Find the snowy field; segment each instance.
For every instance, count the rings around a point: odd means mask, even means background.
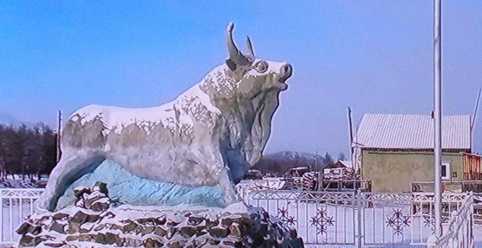
[[[482,225],[480,224],[477,224],[473,225],[474,245],[474,246],[478,248],[482,248]]]

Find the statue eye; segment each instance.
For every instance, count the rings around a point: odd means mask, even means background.
[[[259,61],[255,63],[254,67],[257,72],[262,73],[266,72],[268,68],[268,66],[267,62],[263,61]]]

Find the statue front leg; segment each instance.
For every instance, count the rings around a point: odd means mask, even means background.
[[[55,211],[58,199],[63,195],[65,191],[70,185],[73,182],[80,177],[96,168],[104,159],[103,157],[86,152],[81,155],[77,153],[73,155],[64,154],[59,162],[50,174],[46,188],[44,192],[36,202],[35,205],[35,211],[38,213],[48,211]]]

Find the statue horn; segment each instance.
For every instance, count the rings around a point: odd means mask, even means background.
[[[251,58],[255,58],[255,54],[253,48],[252,43],[249,37],[250,36],[247,36],[247,40],[246,41],[248,52],[250,54],[248,54]]]
[[[227,27],[225,37],[226,42],[228,51],[229,53],[229,59],[238,65],[247,65],[251,62],[250,61],[246,56],[242,54],[236,46],[233,39],[232,33],[234,26],[235,25],[231,22],[230,22]]]

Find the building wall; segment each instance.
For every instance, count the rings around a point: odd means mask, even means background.
[[[433,167],[434,163],[433,152],[413,151],[388,151],[362,150],[362,178],[368,180],[372,181],[372,192],[412,192],[412,181],[433,182],[434,178],[434,171]],[[456,181],[463,180],[462,167],[462,153],[456,152],[444,152],[442,155],[442,162],[450,162],[450,181]]]

